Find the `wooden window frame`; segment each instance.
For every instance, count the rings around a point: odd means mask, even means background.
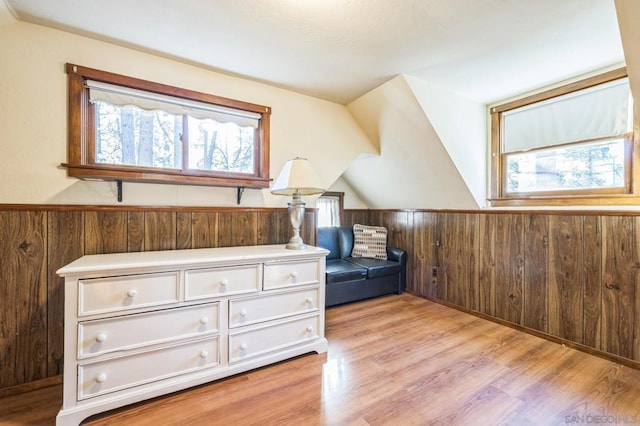
[[[68,176],[83,179],[198,185],[233,187],[264,188],[269,187],[269,159],[270,107],[245,102],[162,84],[70,64],[66,64],[66,72],[68,76],[68,162],[61,165],[67,168]],[[250,174],[187,169],[184,163],[185,159],[186,132],[183,131],[183,170],[111,164],[96,164],[95,159],[95,124],[93,106],[89,101],[88,89],[85,83],[88,79],[164,95],[257,113],[261,116],[256,133],[254,153],[254,173]]]
[[[502,113],[528,105],[550,99],[622,78],[627,77],[627,71],[624,67],[592,77],[496,106],[490,109],[491,126],[491,196],[489,200],[492,207],[521,206],[557,206],[596,205],[634,205],[640,203],[640,134],[638,124],[638,118],[634,112],[633,132],[626,135],[625,140],[625,186],[621,188],[608,188],[588,190],[569,190],[528,193],[515,193],[507,195],[505,190],[506,184],[506,154],[502,152]]]

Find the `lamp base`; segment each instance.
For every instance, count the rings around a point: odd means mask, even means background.
[[[300,235],[300,228],[304,219],[305,203],[301,201],[299,194],[294,194],[292,202],[288,204],[288,208],[290,219],[294,234],[290,239],[286,246],[286,249],[297,250],[304,250],[306,247]]]
[[[293,236],[286,245],[285,247],[286,249],[297,250],[305,250],[306,246],[303,242],[303,240],[299,237],[295,238],[297,237]]]

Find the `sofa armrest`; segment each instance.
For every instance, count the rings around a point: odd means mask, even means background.
[[[386,251],[387,249],[387,254],[388,260],[389,260],[401,263],[402,265],[406,265],[407,261],[407,256],[408,256],[406,251],[402,249],[390,246],[387,246]]]

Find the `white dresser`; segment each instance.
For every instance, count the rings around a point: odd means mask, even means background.
[[[328,350],[324,334],[325,262],[326,250],[308,246],[305,251],[286,250],[283,245],[259,246],[112,254],[85,256],[56,271],[65,278],[64,385],[63,406],[57,417],[57,425],[76,425],[91,415],[242,372],[312,351],[320,353]]]

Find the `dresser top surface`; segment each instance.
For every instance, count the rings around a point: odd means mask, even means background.
[[[303,250],[289,250],[283,245],[268,245],[233,247],[211,248],[121,253],[86,255],[68,264],[57,271],[57,275],[64,276],[93,272],[106,269],[116,269],[123,270],[158,267],[164,266],[183,267],[196,266],[203,263],[256,262],[272,261],[285,259],[292,260],[326,256],[329,252],[323,248],[308,246]]]

